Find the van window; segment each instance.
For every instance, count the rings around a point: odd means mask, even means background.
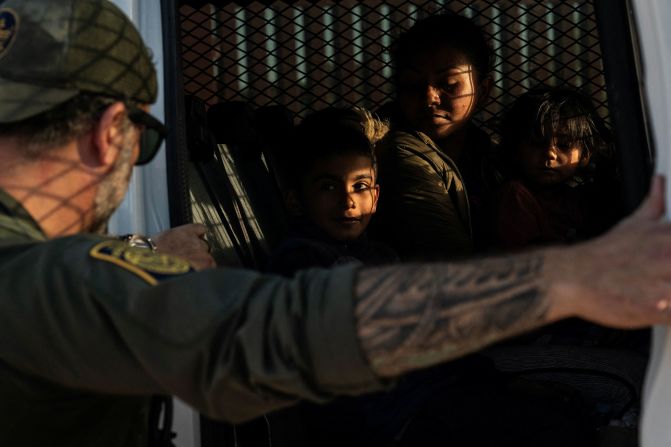
[[[538,84],[575,87],[589,95],[607,123],[610,118],[594,0],[505,2],[499,1],[349,1],[209,2],[183,0],[176,5],[176,21],[179,34],[177,62],[181,71],[180,91],[187,99],[187,108],[193,103],[205,111],[216,104],[241,102],[253,110],[281,105],[293,119],[300,119],[309,112],[328,106],[360,105],[375,111],[393,98],[390,58],[387,49],[398,35],[423,16],[450,11],[470,17],[485,30],[495,57],[492,74],[494,82],[489,101],[473,121],[497,140],[498,118],[515,97]],[[284,227],[281,212],[262,217],[257,214],[270,206],[264,198],[251,197],[244,177],[259,178],[260,166],[268,166],[268,154],[261,150],[251,150],[259,159],[250,164],[250,158],[234,159],[245,146],[232,141],[239,137],[226,132],[227,127],[241,128],[219,121],[216,125],[221,134],[215,142],[217,163],[185,164],[185,186],[192,200],[184,208],[181,218],[206,222],[217,236],[215,243],[219,261],[258,268],[273,241]],[[233,203],[217,203],[222,201],[222,175],[227,177],[226,194],[234,194]],[[197,123],[185,124],[187,136],[193,133]],[[254,123],[263,130],[270,128],[267,121]],[[199,115],[187,110],[185,120]],[[272,191],[271,197],[275,200],[280,192]],[[189,152],[199,144],[190,142]]]
[[[636,48],[632,46],[626,0],[527,0],[515,2],[497,0],[411,1],[296,1],[250,2],[184,0],[176,2],[173,21],[177,34],[174,85],[177,134],[169,164],[175,173],[176,224],[194,220],[206,223],[214,236],[215,254],[219,263],[262,268],[263,258],[283,228],[281,198],[273,168],[274,138],[292,121],[327,106],[359,105],[375,111],[393,98],[390,60],[386,49],[401,32],[423,17],[449,10],[473,19],[487,34],[495,56],[491,98],[474,121],[495,139],[499,117],[513,99],[537,84],[574,87],[589,95],[606,122],[624,137],[619,143],[621,167],[635,182],[646,183],[643,173],[652,159],[646,143],[634,59]],[[638,352],[628,356],[617,352],[618,363],[608,354],[605,358],[613,370],[593,364],[576,368],[569,360],[580,357],[577,350],[569,355],[562,351],[558,357],[570,362],[558,369],[552,356],[525,357],[550,360],[550,366],[540,363],[523,374],[564,374],[585,384],[584,389],[602,390],[611,387],[619,393],[616,403],[623,415],[637,404],[646,358]],[[203,445],[234,443],[243,435],[264,439],[257,445],[265,445],[276,425],[272,416],[243,426],[203,424]],[[512,370],[519,368],[521,356],[500,352],[491,356]],[[585,359],[599,363],[601,359],[590,354]],[[640,187],[632,197],[640,197]]]

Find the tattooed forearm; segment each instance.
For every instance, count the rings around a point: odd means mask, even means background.
[[[461,263],[410,265],[365,270],[358,276],[355,293],[357,298],[356,311],[358,332],[363,348],[375,371],[382,376],[394,376],[409,370],[431,365],[474,351],[490,343],[542,325],[549,305],[541,289],[540,273],[544,260],[539,253],[519,256]]]

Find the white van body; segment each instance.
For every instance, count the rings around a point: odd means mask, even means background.
[[[671,29],[667,26],[671,19],[671,3],[666,0],[637,0],[633,2],[643,66],[643,89],[648,108],[652,137],[656,151],[656,172],[666,175],[667,179],[671,179],[671,76]],[[671,427],[668,419],[671,409],[671,335],[666,327],[656,327],[653,333],[652,355],[648,367],[643,397],[643,411],[640,434],[642,447],[667,447],[671,445]],[[666,201],[667,214],[671,209],[671,183],[667,180]]]
[[[151,163],[147,165],[134,170],[128,192],[123,202],[111,220],[109,230],[113,234],[139,233],[146,234],[155,234],[170,227],[167,186],[165,148],[163,147]],[[151,109],[151,114],[164,121],[163,54],[163,43],[161,19],[161,0],[111,0],[118,6],[130,17],[138,28],[145,42],[151,50],[158,75],[158,99]]]

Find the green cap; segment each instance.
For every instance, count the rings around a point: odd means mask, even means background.
[[[0,0],[0,123],[8,123],[25,119],[49,110],[84,91],[142,103],[154,103],[157,93],[156,73],[148,50],[134,25],[118,7],[106,0]]]

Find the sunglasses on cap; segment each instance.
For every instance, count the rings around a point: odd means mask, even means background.
[[[156,118],[140,109],[131,105],[127,105],[128,117],[133,124],[141,127],[142,131],[140,139],[140,150],[138,158],[135,164],[137,166],[149,163],[155,156],[168,133],[168,130],[163,123]]]

